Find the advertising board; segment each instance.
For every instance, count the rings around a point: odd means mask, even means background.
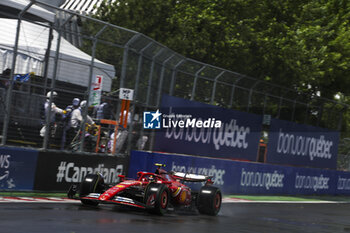
[[[93,106],[97,106],[100,105],[101,101],[102,90],[103,84],[103,76],[99,75],[96,75],[95,80],[95,82],[93,79],[91,87],[90,94],[89,104]]]
[[[257,152],[261,131],[262,116],[223,108],[171,96],[163,95],[162,99],[160,112],[149,113],[155,117],[144,118],[147,124],[143,127],[157,128],[154,150],[174,153],[191,154],[213,157],[229,158],[233,158],[250,161],[256,161],[257,157]],[[150,127],[154,123],[154,119],[159,116],[160,127]]]
[[[118,174],[125,174],[127,166],[127,160],[124,158],[115,157],[104,155],[87,155],[46,152],[39,152],[37,167],[35,178],[34,189],[44,191],[67,191],[71,184],[76,183],[80,183],[87,174],[99,172],[105,177],[105,183],[115,183],[119,181]]]
[[[34,178],[37,161],[38,151],[25,149],[8,147],[0,147],[0,189],[3,190],[27,190],[25,191],[33,190]]]
[[[339,132],[327,130],[323,128],[299,124],[282,120],[272,119],[269,132],[269,140],[267,150],[267,162],[276,164],[295,165],[307,167],[311,167],[335,169],[336,167],[339,136]]]
[[[155,163],[160,163],[166,165],[165,169],[169,171],[177,171],[213,176],[214,185],[220,188],[224,194],[259,194],[306,195],[310,194],[345,195],[350,195],[350,173],[332,170],[309,168],[299,168],[287,166],[263,164],[259,163],[243,162],[222,159],[218,159],[196,156],[190,156],[161,153],[156,153],[137,151],[132,151],[131,154],[128,176],[135,178],[138,171],[154,171],[156,168]],[[198,190],[202,184],[190,185],[193,190]]]

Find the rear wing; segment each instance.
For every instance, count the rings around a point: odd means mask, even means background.
[[[213,184],[213,181],[210,179],[212,178],[211,176],[207,176],[203,175],[194,174],[179,172],[172,172],[172,176],[176,179],[183,180],[181,181],[194,182],[207,182],[207,184]]]

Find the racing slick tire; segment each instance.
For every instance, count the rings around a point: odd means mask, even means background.
[[[104,185],[104,180],[101,174],[90,174],[86,175],[81,184],[80,187],[79,197],[81,198],[91,193],[101,193],[103,189]],[[95,206],[96,206],[100,203],[99,202],[92,200],[81,199],[81,202],[86,205]]]
[[[202,214],[211,215],[216,216],[220,210],[222,201],[222,195],[220,189],[216,187],[210,186],[203,186],[200,190],[197,197],[197,207],[198,211]]]
[[[153,183],[149,183],[145,190],[144,201],[147,207],[147,211],[153,214],[162,215],[163,215],[167,212],[167,208],[169,203],[169,191],[168,187],[164,184],[159,183],[155,183],[151,182]]]

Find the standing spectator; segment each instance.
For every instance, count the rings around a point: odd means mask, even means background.
[[[102,103],[100,105],[96,106],[94,110],[94,114],[95,118],[99,120],[102,119],[112,119],[113,114],[112,113],[112,109],[111,105],[110,100],[109,100],[104,97],[102,97]]]
[[[80,107],[73,110],[72,113],[70,122],[72,129],[73,136],[74,135],[75,135],[72,141],[75,141],[77,136],[81,136],[82,135],[78,135],[81,128],[85,126],[81,125],[83,118],[82,114],[86,107],[87,107],[86,104],[87,104],[86,100],[82,100],[80,104]],[[90,125],[94,125],[95,123],[89,115],[88,116],[87,114],[86,123]],[[76,145],[72,145],[73,149],[76,149],[75,146]],[[70,143],[73,144],[79,145],[76,143]],[[91,145],[88,146],[92,147]]]
[[[54,137],[55,136],[56,124],[56,114],[65,114],[66,112],[67,111],[63,110],[55,105],[55,103],[54,103],[58,96],[58,95],[55,91],[51,91],[47,93],[46,97],[46,101],[44,104],[44,124],[41,130],[40,131],[40,136],[43,137],[45,136],[45,133],[48,127],[47,128],[46,122],[46,118],[48,117],[50,109],[49,104],[51,96],[52,94],[51,112],[49,122],[49,129],[50,137]]]
[[[63,115],[66,114],[66,111],[56,106],[55,101],[56,101],[58,96],[56,92],[54,91],[49,91],[46,96],[46,100],[43,106],[42,114],[43,126],[40,131],[40,135],[41,137],[45,137],[45,135],[48,135],[47,140],[49,146],[60,147],[61,134],[60,136],[59,134],[63,131],[59,131],[61,130],[59,122],[62,118]],[[51,107],[50,104],[50,98],[51,100]]]
[[[0,83],[0,87],[5,88],[3,89],[7,89],[9,87],[10,81],[9,81],[10,79],[11,69],[8,68],[4,70],[1,76]]]
[[[74,136],[74,129],[72,129],[71,124],[71,119],[72,113],[74,110],[79,108],[80,100],[79,98],[74,98],[72,102],[72,105],[68,105],[65,110],[66,110],[67,114],[64,115],[63,120],[63,133],[61,143],[61,149],[64,149],[66,146],[66,141],[71,142]]]
[[[71,123],[71,127],[75,129],[76,131],[79,130],[79,129],[81,125],[80,125],[83,119],[82,117],[82,113],[86,107],[86,100],[82,100],[80,104],[80,107],[73,110],[72,113],[70,123]],[[91,117],[88,114],[87,116],[86,123],[91,124],[89,125],[95,124]]]
[[[106,120],[110,120],[112,119],[114,115],[112,112],[113,111],[112,108],[111,100],[105,97],[102,97],[100,105],[95,106],[93,115],[97,120],[108,119]],[[100,141],[108,141],[111,134],[113,133],[114,129],[113,125],[106,124],[100,123],[101,131],[101,138],[105,139]],[[102,144],[104,145],[100,145],[105,148],[108,145]]]
[[[0,90],[0,107],[2,104],[3,109],[7,108],[6,107],[5,101],[6,95],[6,90],[8,89],[10,82],[10,77],[11,69],[7,68],[7,69],[3,71],[2,75],[0,77],[0,88],[3,88],[3,90]]]

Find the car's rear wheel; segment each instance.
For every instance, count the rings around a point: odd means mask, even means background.
[[[154,183],[150,183],[145,190],[144,201],[147,206],[147,210],[151,213],[160,215],[164,215],[166,213],[169,201],[169,192],[168,187],[164,184]]]
[[[92,193],[100,193],[103,191],[104,181],[104,180],[101,174],[89,174],[87,175],[86,175],[82,182],[80,186],[80,190],[79,195],[80,198],[85,197],[89,194]],[[86,205],[95,206],[97,206],[99,203],[97,201],[93,200],[81,199],[81,202]]]
[[[202,214],[213,215],[217,215],[220,210],[222,201],[222,195],[220,189],[216,187],[210,186],[203,186],[198,194],[197,201],[197,207],[200,213]]]

